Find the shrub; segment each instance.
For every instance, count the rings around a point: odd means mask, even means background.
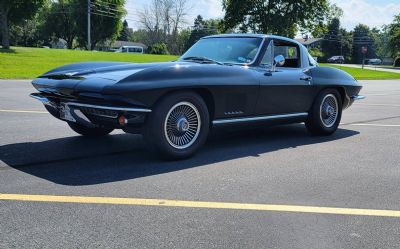
[[[155,43],[157,44],[153,44],[149,49],[149,53],[152,54],[168,55],[169,53],[167,46],[165,43]]]
[[[315,58],[317,58],[318,61],[322,61],[320,60],[326,56],[324,54],[320,49],[316,48],[309,48],[308,51],[311,56]]]

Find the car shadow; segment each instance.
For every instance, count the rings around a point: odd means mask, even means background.
[[[185,160],[175,161],[163,161],[145,148],[140,135],[118,134],[94,139],[78,136],[61,138],[33,143],[17,143],[0,146],[0,159],[6,166],[0,166],[0,171],[8,166],[32,175],[58,184],[76,186],[98,184],[132,179],[182,170],[245,157],[257,157],[262,154],[300,146],[330,142],[357,135],[359,132],[346,129],[339,129],[333,135],[325,137],[310,136],[306,131],[303,125],[289,125],[251,130],[217,132],[211,136],[205,146],[193,157]]]

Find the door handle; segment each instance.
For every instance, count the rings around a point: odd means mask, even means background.
[[[312,77],[310,76],[304,76],[300,77],[300,80],[309,81],[313,80],[312,79]]]

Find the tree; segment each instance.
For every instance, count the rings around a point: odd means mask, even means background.
[[[343,15],[343,10],[335,4],[333,4],[329,6],[329,10],[325,14],[324,19],[319,21],[320,22],[310,23],[308,26],[304,27],[300,27],[301,32],[303,35],[306,34],[310,33],[312,37],[318,38],[323,37],[329,32],[329,26],[328,28],[329,23],[332,23],[333,19],[340,19]]]
[[[149,49],[149,54],[156,54],[165,55],[169,54],[167,46],[165,43],[155,43],[157,44],[153,44]]]
[[[166,43],[169,50],[172,54],[177,54],[179,49],[177,45],[179,37],[179,32],[182,28],[182,27],[186,22],[185,18],[189,7],[188,4],[189,0],[152,0],[149,5],[145,6],[139,13],[139,21],[143,29],[146,30],[148,35],[146,39],[150,45],[158,43]]]
[[[202,16],[198,15],[194,21],[194,25],[191,32],[189,37],[186,43],[186,50],[190,48],[193,44],[203,37],[206,36],[220,33],[219,30],[219,26],[221,21],[216,19],[204,20]]]
[[[374,58],[376,57],[375,46],[375,42],[371,33],[371,31],[369,27],[363,24],[358,24],[355,28],[353,32],[353,42],[352,55],[352,59],[354,63],[362,63],[364,56],[362,52],[362,47],[367,47],[368,51],[366,55],[365,54],[365,58]]]
[[[323,37],[324,41],[323,39],[321,46],[322,50],[325,55],[325,56],[330,57],[336,55],[342,55],[341,46],[340,23],[340,22],[338,18],[334,18],[327,26],[328,30]]]
[[[78,24],[75,19],[75,14],[77,3],[72,0],[60,0],[57,2],[53,2],[44,15],[45,21],[42,27],[42,35],[48,39],[51,39],[51,37],[55,37],[64,39],[67,43],[67,47],[72,50],[74,41],[77,37],[78,28]]]
[[[108,40],[116,40],[122,28],[122,18],[126,13],[124,8],[125,0],[91,0],[91,49],[94,49],[98,43],[107,41]],[[74,17],[77,24],[77,38],[78,42],[81,47],[87,47],[87,24],[87,0],[71,0],[75,6]]]
[[[328,10],[329,5],[327,0],[303,0],[300,4],[298,1],[278,0],[223,0],[223,7],[226,12],[224,19],[224,30],[237,28],[239,32],[247,32],[249,31],[266,34],[271,33],[290,37],[294,37],[299,27],[308,27],[323,20]]]
[[[8,49],[10,46],[10,39],[9,32],[10,24],[12,23],[16,24],[19,23],[25,19],[29,19],[32,18],[40,6],[42,6],[45,0],[17,0],[19,1],[11,0],[0,0],[0,26],[2,39],[1,43],[3,48]]]
[[[128,23],[125,19],[122,26],[122,29],[118,38],[118,40],[123,41],[127,41],[131,38],[133,31],[128,27]]]
[[[388,26],[388,38],[391,49],[391,53],[393,57],[400,57],[400,14],[396,16],[393,22]]]

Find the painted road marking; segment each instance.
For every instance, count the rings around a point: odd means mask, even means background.
[[[354,105],[359,106],[377,106],[392,107],[400,107],[400,105],[394,104],[369,104],[359,103],[358,105],[358,103]]]
[[[351,124],[342,124],[344,125],[359,126],[365,126],[380,127],[400,127],[400,125],[394,124],[376,124],[360,123],[353,123]]]
[[[44,111],[28,110],[14,110],[0,109],[0,112],[16,113],[35,113],[46,114],[49,112]]]
[[[369,209],[347,208],[327,207],[309,206],[285,205],[263,204],[236,203],[220,202],[188,201],[178,200],[156,199],[130,198],[100,197],[70,196],[38,195],[12,194],[0,194],[0,200],[24,201],[43,202],[70,203],[97,204],[127,205],[140,206],[180,207],[191,208],[227,209],[234,210],[244,210],[267,211],[286,212],[305,213],[328,214],[347,215],[370,216],[395,217],[400,217],[400,211],[396,210],[385,210]]]

